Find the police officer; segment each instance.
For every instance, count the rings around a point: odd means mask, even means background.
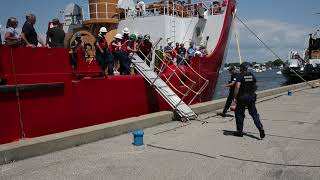
[[[235,101],[237,105],[235,109],[235,116],[236,120],[237,130],[234,135],[237,136],[242,137],[243,135],[243,124],[245,116],[245,109],[248,108],[249,113],[252,117],[254,121],[254,123],[258,129],[260,133],[260,137],[261,139],[265,137],[265,134],[262,123],[261,124],[260,118],[255,105],[256,100],[256,96],[255,92],[257,88],[256,84],[256,80],[255,76],[251,73],[247,71],[247,67],[244,63],[240,65],[240,70],[241,74],[237,80],[234,92],[234,95]]]
[[[238,74],[237,74],[235,69],[234,67],[230,67],[229,70],[230,76],[231,74],[231,79],[228,84],[225,85],[226,88],[229,88],[229,94],[224,108],[223,112],[218,115],[221,115],[222,117],[226,117],[226,114],[232,103],[234,94],[234,88],[236,84],[238,76],[240,75]]]

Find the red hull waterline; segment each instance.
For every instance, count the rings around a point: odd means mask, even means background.
[[[31,138],[75,129],[104,123],[164,110],[171,110],[170,106],[164,100],[144,79],[141,75],[117,76],[110,76],[107,78],[85,78],[80,80],[75,77],[74,72],[70,71],[68,49],[26,48],[18,48],[2,47],[0,50],[0,76],[8,79],[9,86],[0,86],[0,144],[7,143],[25,138]],[[193,59],[192,67],[200,73],[205,78],[209,80],[209,84],[201,95],[192,103],[197,103],[211,100],[213,96],[220,68],[223,62],[233,18],[233,14],[235,10],[235,0],[229,0],[222,30],[217,46],[210,54],[207,58]],[[173,78],[171,82],[178,90],[184,91],[177,81]],[[188,103],[195,94],[191,94],[183,100]],[[186,73],[192,77],[192,72],[186,69]],[[17,95],[17,88],[19,93],[19,98]]]

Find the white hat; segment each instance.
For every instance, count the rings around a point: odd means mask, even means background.
[[[106,28],[107,27],[101,27],[99,31],[101,33],[107,33],[108,32]]]
[[[201,57],[202,55],[202,53],[200,51],[196,51],[194,54],[195,57]]]
[[[168,40],[168,44],[172,44],[173,42],[170,40]]]
[[[128,28],[126,27],[125,27],[122,32],[125,34],[129,34],[130,32]]]
[[[121,34],[117,34],[113,37],[116,39],[122,39],[122,35]]]

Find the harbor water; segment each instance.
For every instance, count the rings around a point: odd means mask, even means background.
[[[277,74],[278,70],[280,69],[276,69],[272,70],[268,70],[264,72],[260,72],[258,73],[254,72],[252,73],[256,76],[258,88],[258,91],[275,88],[278,87],[288,85],[285,78],[281,74]],[[229,90],[229,89],[224,87],[224,85],[228,83],[229,80],[230,82],[230,75],[228,71],[229,70],[226,70],[220,73],[218,81],[215,92],[214,99],[218,99],[223,98],[228,96]]]

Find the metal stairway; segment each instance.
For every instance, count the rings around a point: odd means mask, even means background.
[[[141,59],[138,55],[135,54],[131,59],[132,63],[133,63],[136,70],[147,80],[150,85],[154,87],[159,94],[167,101],[174,110],[177,114],[178,113],[181,118],[187,118],[184,120],[191,120],[196,118],[197,116],[188,105],[183,102],[183,101],[169,86],[148,66],[145,61]]]
[[[176,11],[175,2],[173,2],[172,9],[173,12],[170,18],[170,24],[171,26],[170,31],[171,39],[174,43],[175,42],[176,32],[176,14],[175,16]]]

